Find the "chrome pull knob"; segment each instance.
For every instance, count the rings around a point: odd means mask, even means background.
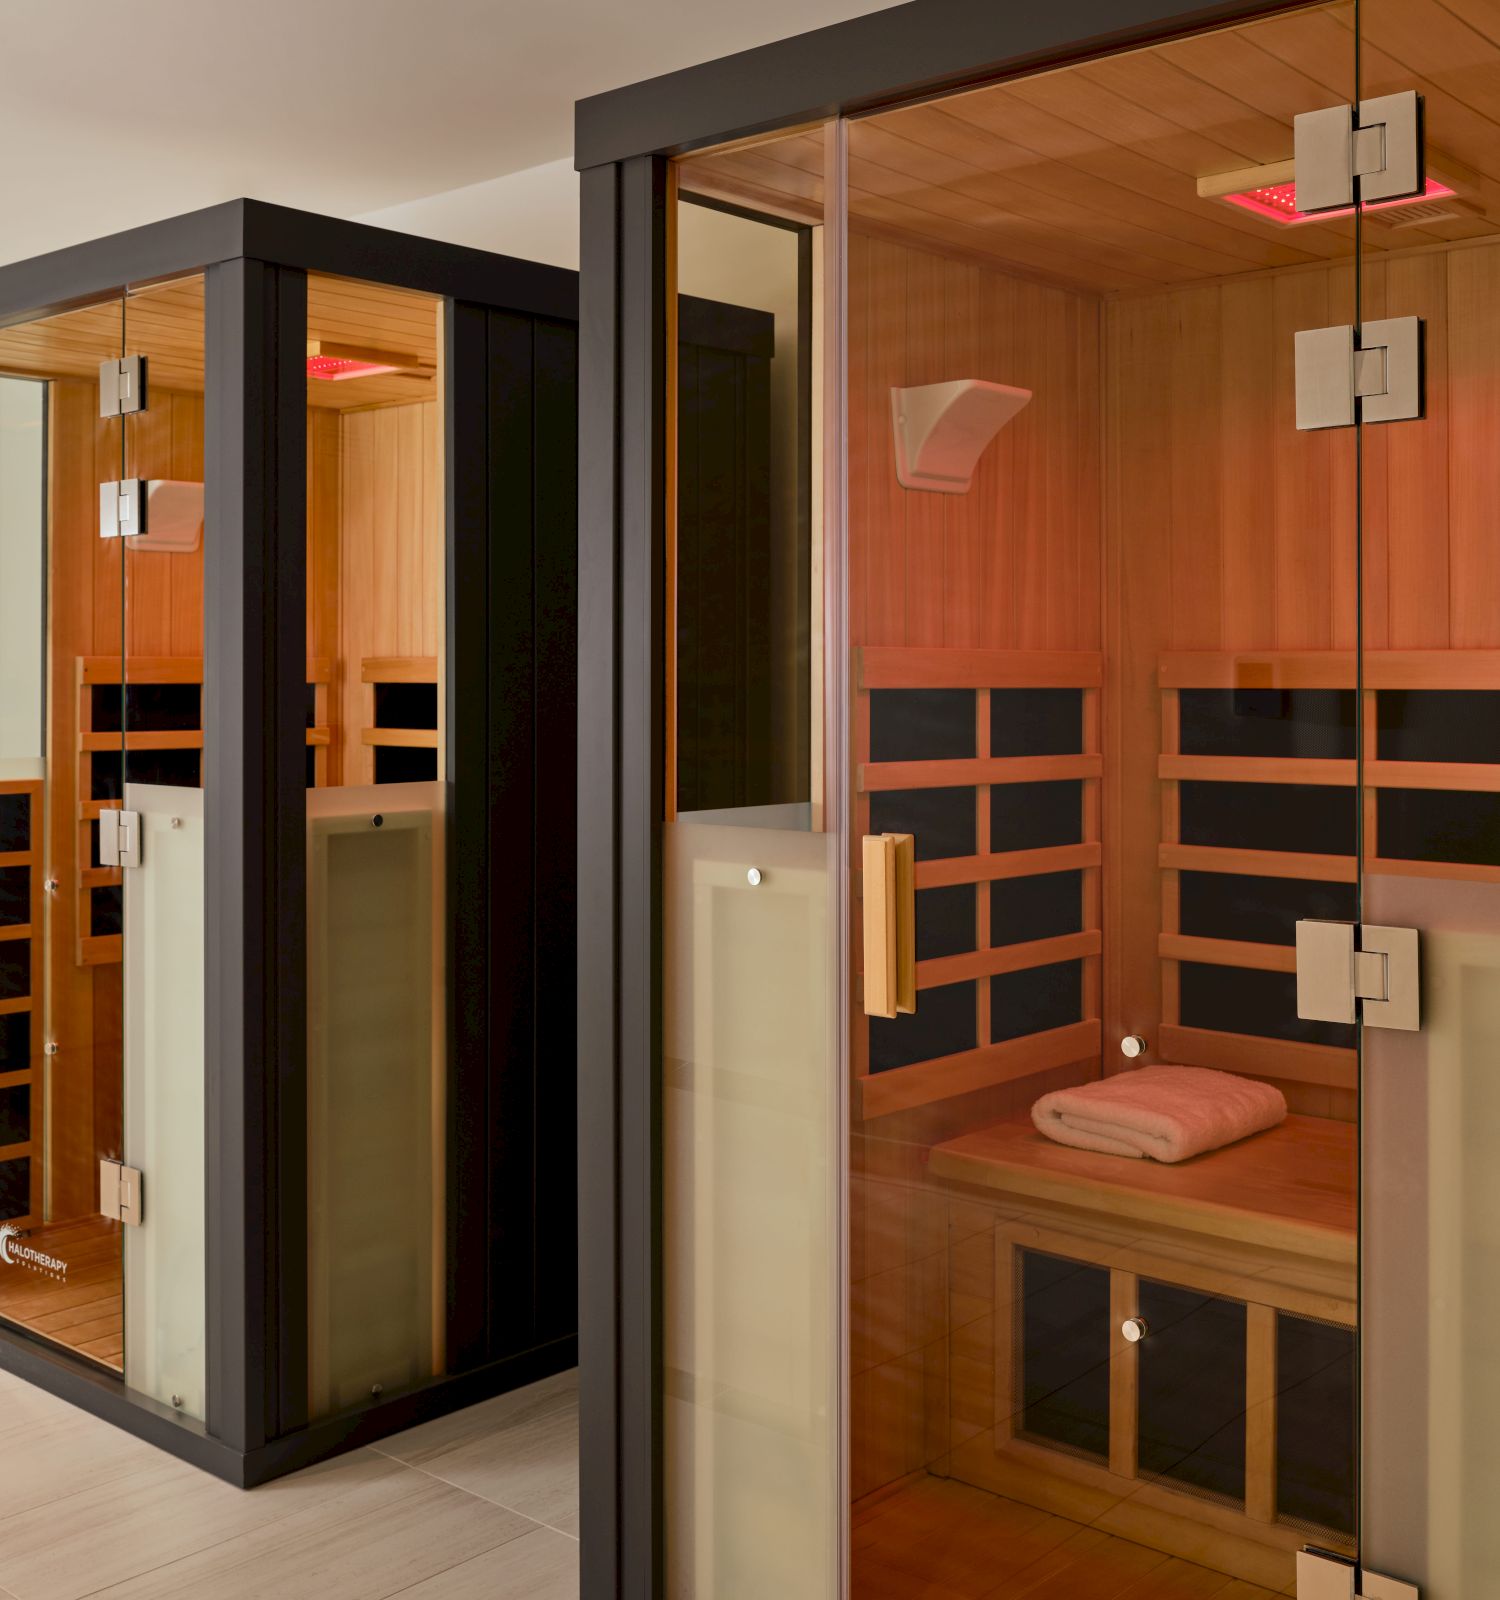
[[[1124,1037],[1120,1042],[1120,1049],[1122,1054],[1129,1059],[1136,1059],[1143,1055],[1147,1048],[1147,1042],[1144,1037],[1132,1034]]]
[[[1138,1343],[1145,1338],[1149,1330],[1148,1325],[1144,1319],[1138,1316],[1125,1319],[1121,1326],[1121,1334],[1126,1341],[1132,1343]]]

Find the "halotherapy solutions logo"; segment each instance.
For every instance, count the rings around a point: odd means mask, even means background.
[[[22,1242],[22,1233],[13,1223],[0,1224],[0,1261],[7,1265],[21,1266],[61,1281],[66,1278],[68,1264],[59,1258],[38,1250]]]

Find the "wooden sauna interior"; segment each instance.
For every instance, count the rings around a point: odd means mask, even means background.
[[[128,781],[199,787],[205,739],[203,676],[203,532],[194,549],[170,552],[99,537],[99,484],[120,477],[204,482],[204,279],[197,275],[143,288],[105,303],[0,330],[0,373],[47,380],[47,599],[46,777],[0,787],[26,800],[32,825],[23,851],[0,855],[0,866],[29,868],[29,922],[0,929],[0,939],[26,942],[27,981],[0,1001],[0,1023],[24,1013],[27,1046],[0,1081],[29,1093],[26,1138],[0,1151],[0,1172],[25,1171],[24,1183],[6,1180],[4,1218],[68,1267],[62,1282],[15,1264],[0,1264],[0,1314],[118,1371],[123,1366],[120,1225],[99,1217],[98,1160],[122,1155],[122,871],[97,864],[97,816],[121,803],[122,652],[127,683],[123,764]],[[396,370],[308,383],[308,787],[436,777],[438,757],[437,674],[442,512],[437,299],[368,284],[308,277],[308,350],[340,351]],[[126,418],[99,418],[99,363],[125,352],[147,356],[149,408]]]
[[[1283,224],[1199,191],[1227,172],[1290,166],[1295,114],[1354,98],[1354,7],[1311,8],[851,122],[848,129],[848,590],[854,965],[861,959],[860,837],[889,830],[916,837],[917,1014],[867,1019],[853,977],[849,1376],[854,1595],[1265,1595],[1286,1590],[1300,1544],[1354,1548],[1355,1030],[1295,1017],[1293,922],[1355,918],[1356,849],[1369,873],[1500,882],[1500,564],[1492,526],[1500,496],[1500,93],[1500,5],[1394,0],[1363,7],[1361,95],[1415,88],[1425,95],[1429,173],[1455,192],[1444,201],[1365,215],[1358,268],[1352,218]],[[1028,1108],[1046,1090],[1127,1069],[1123,1037],[1146,1038],[1146,1060],[1213,1067],[1274,1082],[1289,1102],[1285,1126],[1175,1168],[1065,1150],[1032,1131]],[[1426,323],[1426,416],[1364,431],[1362,481],[1354,430],[1295,430],[1293,333],[1353,320],[1358,270],[1365,318],[1416,314]],[[969,377],[1029,388],[1034,398],[985,451],[967,494],[905,491],[894,473],[890,390]],[[822,221],[827,134],[816,129],[686,158],[682,188],[779,215]],[[1117,1330],[1147,1307],[1168,1332],[1126,1345]],[[1364,675],[1355,691],[1361,538]]]

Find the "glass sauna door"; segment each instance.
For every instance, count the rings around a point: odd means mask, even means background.
[[[847,193],[842,342],[843,541],[827,569],[846,640],[828,634],[828,682],[847,681],[848,731],[833,764],[846,810],[843,1035],[847,1314],[840,1354],[846,1426],[847,1591],[859,1600],[910,1592],[952,1597],[1229,1595],[1248,1600],[1291,1591],[1302,1546],[1351,1557],[1358,1533],[1358,1041],[1355,1026],[1298,1015],[1296,923],[1356,918],[1360,828],[1358,430],[1298,427],[1296,334],[1357,320],[1358,216],[1296,210],[1294,118],[1356,99],[1354,6],[1318,6],[850,122],[846,169],[826,178]],[[794,211],[824,190],[805,136],[692,157],[681,177],[728,205]],[[668,988],[696,977],[675,964],[668,927]],[[717,1017],[734,970],[717,965]],[[1152,1093],[1144,1118],[1119,1101]]]
[[[1365,318],[1420,317],[1425,335],[1425,409],[1421,419],[1364,431],[1363,706],[1365,737],[1363,873],[1365,923],[1418,929],[1421,946],[1420,1031],[1364,1030],[1364,1556],[1367,1567],[1421,1582],[1424,1600],[1466,1600],[1499,1592],[1500,1370],[1494,1355],[1500,1312],[1500,1166],[1493,1153],[1500,1096],[1500,576],[1494,513],[1500,486],[1494,417],[1500,389],[1500,92],[1500,7],[1491,0],[1435,6],[1416,0],[1364,0],[1361,9],[1361,96],[1419,93],[1424,109],[1428,201],[1421,207],[1366,215],[1362,286]]]
[[[0,1318],[118,1373],[123,1366],[122,1225],[100,1214],[100,1159],[120,1159],[123,1001],[121,874],[100,862],[100,816],[120,807],[124,780],[122,739],[123,543],[101,538],[101,485],[124,477],[124,423],[119,415],[101,416],[101,363],[118,364],[124,340],[124,304],[118,298],[0,330],[0,1108]]]
[[[852,1595],[868,1600],[916,1579],[961,1596],[1282,1593],[1302,1545],[1351,1555],[1357,1531],[1357,1041],[1354,1027],[1299,1017],[1294,946],[1298,921],[1356,916],[1358,479],[1355,431],[1298,428],[1295,335],[1356,319],[1356,217],[1295,212],[1294,117],[1354,96],[1354,9],[1342,4],[1308,9],[863,119],[849,126],[849,616],[853,695],[851,871],[851,1413]]]
[[[0,1317],[89,1359],[170,1405],[203,1415],[203,1201],[202,840],[203,280],[192,277],[0,331],[0,1062]],[[136,369],[121,358],[144,356],[145,388]]]

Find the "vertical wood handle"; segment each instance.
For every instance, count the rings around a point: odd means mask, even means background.
[[[864,1009],[868,1015],[892,1019],[901,1013],[916,1012],[914,842],[912,834],[886,834],[864,836],[863,853]]]

